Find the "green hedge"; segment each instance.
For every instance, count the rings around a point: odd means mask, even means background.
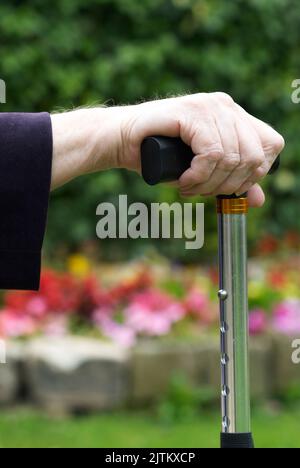
[[[300,229],[299,205],[300,197],[300,157],[298,148],[300,107],[291,103],[291,82],[300,75],[299,41],[300,37],[300,4],[297,0],[127,0],[7,0],[0,3],[0,77],[7,81],[7,104],[0,110],[15,111],[37,111],[67,108],[96,103],[124,103],[178,93],[221,90],[229,93],[247,109],[277,127],[285,136],[288,144],[283,159],[283,170],[269,182],[269,201],[263,210],[250,214],[253,218],[250,230],[252,239],[266,228],[279,236],[286,229]],[[47,242],[49,252],[61,251],[62,244],[75,247],[87,239],[95,239],[95,208],[99,201],[116,198],[118,193],[129,192],[131,198],[143,200],[174,199],[174,190],[163,188],[147,189],[137,176],[120,171],[90,176],[76,180],[54,194],[51,201]],[[144,243],[123,243],[114,241],[114,249],[108,242],[104,246],[102,254],[115,257],[135,253],[145,248]],[[216,241],[213,204],[211,200],[206,210],[206,237],[209,241],[207,252],[212,251]],[[160,247],[172,256],[180,256],[181,248],[177,243],[165,242]]]

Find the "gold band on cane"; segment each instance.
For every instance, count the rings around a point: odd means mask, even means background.
[[[227,198],[229,199],[223,198],[225,199],[219,198],[217,200],[217,212],[223,214],[246,214],[248,211],[248,201],[247,197],[242,197],[240,198]]]

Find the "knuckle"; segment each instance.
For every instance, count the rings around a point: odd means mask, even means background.
[[[259,167],[264,164],[265,160],[265,158],[263,154],[256,154],[258,155],[253,155],[253,156],[249,158],[248,162],[248,166],[253,167]]]
[[[204,96],[205,98],[206,93],[195,93],[197,94],[192,94],[186,95],[182,97],[183,101],[189,108],[194,109],[198,109],[200,104],[202,104],[203,100]]]
[[[231,171],[238,167],[240,163],[240,155],[237,153],[230,153],[232,154],[227,154],[222,160],[220,163],[219,168],[226,171]]]
[[[285,141],[283,137],[279,134],[277,134],[275,140],[274,138],[273,148],[275,153],[278,154],[284,149],[285,145]]]
[[[267,175],[268,171],[269,170],[265,167],[258,167],[253,173],[253,179],[255,180],[259,180],[263,178]]]
[[[234,104],[234,101],[232,97],[228,94],[224,92],[217,92],[213,93],[216,98],[217,98],[223,103],[230,106]]]
[[[210,149],[206,151],[205,156],[209,161],[209,162],[218,163],[223,160],[223,159],[225,155],[223,150],[221,149],[216,148],[214,149]]]
[[[264,150],[265,153],[274,156],[272,155],[277,155],[284,149],[285,143],[284,139],[281,135],[274,131],[274,134],[269,139],[268,144],[265,145]]]
[[[201,171],[203,164],[202,157],[201,159],[200,155],[195,155],[197,156],[194,156],[191,162],[191,167],[193,171],[193,174],[197,174],[200,170]]]

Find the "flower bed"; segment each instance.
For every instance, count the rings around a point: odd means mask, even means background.
[[[15,291],[4,293],[0,316],[0,333],[2,337],[9,338],[24,337],[38,334],[61,335],[68,333],[84,333],[106,337],[128,347],[133,346],[139,336],[163,336],[171,334],[188,337],[194,336],[204,329],[216,333],[218,328],[217,275],[216,269],[206,268],[185,268],[159,261],[152,263],[147,261],[121,265],[101,265],[93,268],[84,257],[77,255],[70,258],[68,271],[63,273],[48,269],[42,271],[40,292]],[[250,261],[249,276],[250,333],[261,334],[268,330],[292,335],[300,332],[300,259],[295,256],[281,261],[261,260]]]

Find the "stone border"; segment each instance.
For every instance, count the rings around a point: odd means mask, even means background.
[[[219,356],[219,346],[218,339],[214,337],[203,337],[196,343],[192,343],[176,341],[150,340],[140,342],[133,350],[129,351],[110,343],[93,339],[72,336],[63,338],[38,338],[25,343],[11,343],[7,350],[7,364],[0,365],[0,405],[12,405],[25,400],[53,412],[66,413],[78,410],[105,410],[129,406],[144,406],[162,398],[168,389],[172,376],[176,373],[184,374],[192,385],[215,387],[218,394],[220,383]],[[288,389],[293,382],[300,382],[300,366],[291,362],[292,338],[271,335],[251,339],[250,355],[251,359],[251,390],[253,398],[263,400],[271,398]]]

